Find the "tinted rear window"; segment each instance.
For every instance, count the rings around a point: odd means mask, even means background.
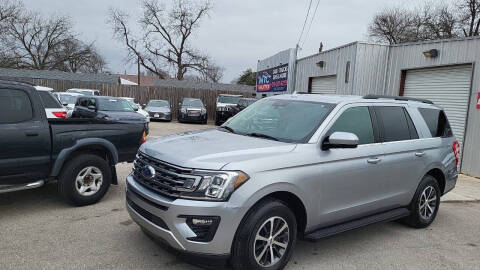
[[[433,138],[434,137],[447,137],[454,136],[450,126],[446,116],[443,111],[437,109],[419,108],[419,111],[427,124],[428,127]]]
[[[62,108],[62,106],[60,103],[52,94],[47,91],[38,91],[39,94],[42,102],[45,108],[51,109],[52,108]]]
[[[376,114],[381,126],[383,126],[382,133],[383,131],[383,138],[385,142],[397,141],[408,140],[418,138],[418,136],[414,130],[410,131],[410,129],[414,129],[413,124],[409,124],[408,115],[403,107],[387,106],[383,107],[375,107]]]
[[[0,123],[4,124],[7,123],[16,123],[23,122],[29,120],[33,118],[32,107],[31,101],[25,92],[18,90],[14,90],[10,89],[6,90],[4,89],[0,89]]]

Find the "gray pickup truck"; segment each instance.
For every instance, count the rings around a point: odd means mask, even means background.
[[[259,100],[229,120],[219,128],[168,136],[151,141],[141,146],[131,174],[127,179],[127,208],[131,216],[147,234],[162,240],[175,249],[185,253],[214,258],[229,258],[234,269],[282,269],[291,257],[297,239],[315,240],[378,222],[400,219],[414,228],[425,228],[433,222],[439,210],[440,197],[455,187],[458,174],[459,147],[443,110],[429,101],[395,97],[367,96],[363,97],[295,94],[277,96]]]
[[[119,162],[132,161],[143,140],[145,126],[141,124],[125,123],[94,118],[90,119],[46,119],[45,110],[37,90],[28,84],[5,81],[0,81],[0,193],[36,188],[41,186],[50,181],[57,181],[59,192],[67,202],[79,206],[92,204],[100,200],[105,194],[109,188],[110,184],[117,184],[115,165]]]

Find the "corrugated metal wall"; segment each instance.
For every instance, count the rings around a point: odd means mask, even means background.
[[[358,43],[357,49],[355,70],[354,75],[354,83],[353,94],[357,95],[378,94],[382,94],[385,83],[385,73],[386,75],[389,46],[374,44]]]
[[[337,75],[337,94],[352,94],[353,90],[353,77],[355,69],[355,60],[357,49],[357,43],[351,43],[344,46],[330,50],[314,55],[297,60],[295,90],[301,92],[308,92],[308,82],[310,77],[326,76]],[[350,76],[348,84],[345,81],[345,76],[346,66],[348,61],[350,61]],[[322,69],[316,65],[320,61],[324,61],[325,65]]]

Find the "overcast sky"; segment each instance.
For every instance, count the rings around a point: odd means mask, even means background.
[[[217,64],[225,68],[223,82],[229,82],[239,75],[246,68],[256,69],[257,60],[265,58],[287,48],[294,47],[298,40],[310,0],[213,0],[214,7],[209,18],[203,21],[192,42],[193,46],[209,54]],[[136,66],[125,64],[126,51],[122,44],[112,39],[111,27],[106,22],[109,7],[113,7],[125,10],[138,17],[140,10],[140,1],[136,0],[23,0],[27,8],[38,11],[45,15],[58,14],[66,14],[72,17],[75,29],[79,33],[81,38],[88,42],[94,41],[101,54],[106,58],[109,70],[115,73],[136,73]],[[357,40],[367,40],[366,31],[369,23],[374,13],[386,7],[398,5],[399,1],[393,0],[320,0],[320,4],[312,27],[299,56],[311,55],[317,51],[320,41],[323,41],[324,49],[328,49]],[[416,6],[419,1],[411,0],[403,0],[401,3]],[[317,0],[312,0],[312,14]]]

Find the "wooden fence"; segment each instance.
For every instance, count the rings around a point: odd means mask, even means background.
[[[117,97],[130,97],[134,98],[136,103],[142,104],[146,104],[149,100],[156,99],[168,100],[172,106],[172,111],[174,119],[176,119],[178,112],[178,105],[185,97],[194,98],[198,98],[202,100],[207,109],[209,119],[213,120],[215,115],[216,101],[219,94],[237,94],[242,95],[245,97],[251,97],[256,92],[250,91],[216,90],[170,87],[163,87],[155,86],[151,87],[143,86],[137,86],[110,84],[104,84],[84,82],[49,80],[33,79],[34,84],[53,88],[56,91],[65,91],[71,88],[79,88],[96,89],[101,91],[101,95]]]

